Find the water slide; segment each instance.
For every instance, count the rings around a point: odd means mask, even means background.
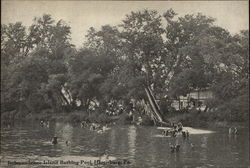
[[[160,110],[159,106],[156,101],[154,95],[152,93],[151,89],[148,87],[145,88],[145,89],[149,102],[151,108],[151,112],[152,111],[154,116],[156,116],[153,118],[157,119],[157,121],[161,123],[165,123],[162,118],[161,113],[160,115]]]

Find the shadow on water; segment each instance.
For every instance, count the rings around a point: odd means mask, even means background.
[[[197,133],[198,129],[190,128],[190,138],[184,138],[180,135],[175,138],[171,137],[166,137],[161,135],[162,130],[155,127],[121,126],[115,126],[103,133],[99,134],[95,131],[91,131],[77,126],[75,127],[66,123],[50,123],[49,127],[41,127],[38,122],[32,123],[20,123],[10,128],[3,128],[1,132],[1,167],[7,165],[7,161],[26,161],[29,159],[35,161],[52,160],[71,160],[72,162],[70,167],[77,166],[76,162],[85,161],[85,164],[89,164],[95,160],[102,160],[105,164],[104,160],[126,160],[130,162],[128,166],[133,167],[181,167],[185,166],[190,167],[197,167],[201,166],[212,167],[236,167],[240,166],[243,167],[248,165],[248,160],[249,156],[248,151],[248,133],[247,129],[240,129],[238,135],[228,135],[228,130],[224,129],[213,130],[202,134]],[[177,152],[171,152],[170,144],[179,144],[181,149]],[[54,136],[58,136],[58,144],[54,145],[50,142]],[[113,167],[118,167],[114,163]],[[106,165],[99,165],[104,167]]]

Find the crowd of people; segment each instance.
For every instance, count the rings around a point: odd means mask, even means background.
[[[184,139],[188,138],[189,136],[189,131],[187,130],[183,130],[183,126],[181,122],[177,123],[179,124],[172,123],[174,124],[171,124],[172,128],[163,130],[162,135],[166,136],[170,136],[174,138],[177,137],[178,134],[181,134]],[[169,144],[170,148],[170,151],[173,152],[179,152],[180,146],[177,142],[176,144],[172,145],[173,144]],[[195,145],[191,144],[191,148]]]
[[[230,136],[231,134],[235,134],[235,136],[238,132],[237,128],[235,127],[231,127],[230,126],[229,131]]]
[[[103,125],[96,123],[87,123],[86,121],[82,121],[81,124],[81,128],[87,128],[92,131],[96,131],[98,133],[102,133],[109,129],[107,125],[108,124]]]
[[[183,135],[181,136],[185,139],[189,138],[189,131],[187,130],[183,130],[183,126],[181,122],[177,123],[179,124],[174,123],[172,124],[172,128],[163,130],[162,135],[166,136],[170,136],[174,138],[178,136],[176,135]],[[81,128],[86,128],[90,130],[91,131],[95,131],[98,133],[104,133],[105,131],[109,129],[106,123],[105,125],[104,125],[96,123],[89,123],[85,121],[82,121],[80,124]],[[175,152],[179,152],[181,146],[177,143],[173,144],[169,144],[170,148],[171,153]],[[229,130],[229,135],[234,135],[238,134],[238,131],[236,127],[230,127]],[[40,126],[43,127],[49,127],[49,121],[40,120]],[[56,145],[58,142],[58,137],[56,136],[54,136],[51,141],[53,145]],[[194,148],[194,144],[190,143],[192,149]],[[67,146],[69,145],[69,141],[67,141],[65,142]]]
[[[117,116],[123,113],[124,109],[122,105],[121,104],[117,105],[115,105],[111,103],[108,104],[108,109],[106,109],[105,113],[109,116]]]
[[[162,132],[163,135],[165,136],[169,136],[176,137],[178,133],[182,133],[182,136],[185,138],[189,137],[189,133],[188,130],[184,131],[183,132],[183,127],[182,123],[179,122],[178,124],[173,123],[172,126],[172,128],[171,129],[167,129]]]
[[[49,121],[41,120],[40,121],[40,125],[41,127],[45,127],[49,128],[50,126],[50,122]]]
[[[103,133],[107,130],[109,129],[106,123],[106,125],[103,125],[95,123],[88,123],[85,121],[84,121],[79,124],[81,124],[81,128],[87,128],[92,131],[96,131],[98,133]],[[56,136],[54,136],[51,141],[52,144],[55,145],[58,143],[58,137]],[[47,125],[47,122],[43,121],[42,122],[41,120],[40,125],[43,127]],[[65,144],[68,146],[70,142],[69,141],[65,141]]]

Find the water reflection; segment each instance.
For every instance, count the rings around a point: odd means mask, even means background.
[[[115,146],[115,136],[116,130],[115,129],[111,129],[110,136],[110,150],[111,148],[113,152],[115,149],[114,150]]]
[[[204,153],[201,157],[202,162],[203,161],[206,161],[207,159],[207,148],[208,150],[207,145],[208,136],[206,135],[202,137],[201,140],[201,148],[203,149],[201,149],[203,152]]]
[[[210,167],[225,167],[229,166],[234,167],[246,167],[248,164],[249,153],[248,134],[247,130],[240,130],[238,135],[229,137],[227,130],[218,130],[209,134],[191,134],[188,140],[178,136],[176,138],[159,136],[162,132],[154,127],[120,126],[115,126],[101,135],[97,133],[84,128],[74,127],[72,125],[63,123],[50,123],[50,128],[41,127],[36,123],[23,123],[17,124],[12,128],[8,129],[2,129],[1,140],[1,160],[6,163],[7,160],[27,160],[27,158],[32,160],[47,159],[71,159],[75,161],[83,159],[97,159],[102,155],[105,150],[109,150],[110,158],[117,159],[128,159],[132,164],[128,167],[182,167],[186,166],[191,167],[205,166]],[[180,144],[180,151],[172,153],[170,150],[169,143],[174,144]],[[58,136],[58,145],[51,145],[51,139],[54,135]],[[66,141],[71,142],[67,147]],[[191,144],[195,145],[192,148]]]
[[[62,137],[61,138],[62,143],[58,144],[61,146],[63,153],[63,155],[69,155],[70,153],[72,139],[73,133],[73,127],[69,124],[65,124],[62,126],[61,126],[57,124],[55,129],[56,129],[58,133],[59,131],[58,137]]]
[[[128,129],[128,150],[130,157],[128,158],[130,158],[132,162],[136,164],[135,161],[136,161],[135,159],[136,143],[136,127],[134,126],[129,126]]]

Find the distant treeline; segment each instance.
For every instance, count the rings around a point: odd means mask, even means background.
[[[35,18],[33,23],[29,28],[25,27],[19,22],[1,26],[1,115],[17,115],[23,117],[29,114],[40,113],[45,110],[55,113],[64,112],[71,112],[79,110],[86,114],[97,113],[103,113],[109,108],[109,104],[120,105],[129,110],[131,100],[139,101],[143,99],[147,101],[146,94],[144,88],[150,86],[157,98],[167,101],[163,112],[168,112],[169,100],[188,93],[195,89],[210,88],[214,94],[214,98],[206,102],[212,117],[219,120],[242,121],[248,118],[248,102],[249,36],[249,30],[242,30],[238,35],[232,35],[226,30],[214,24],[215,19],[200,14],[188,14],[180,18],[171,8],[161,15],[157,11],[147,10],[132,12],[117,26],[103,25],[99,31],[91,27],[85,37],[78,37],[86,40],[81,49],[77,50],[70,40],[71,33],[70,26],[61,20],[57,21],[47,14],[39,18]]]

